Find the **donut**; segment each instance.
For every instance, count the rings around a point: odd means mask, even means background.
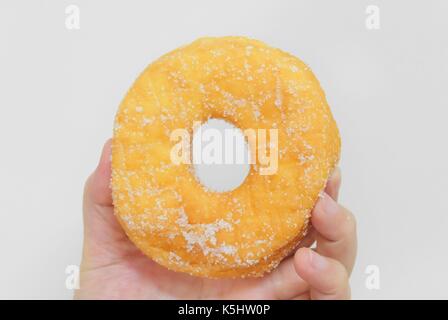
[[[112,147],[112,173],[111,184],[115,215],[131,241],[150,259],[171,270],[205,278],[227,278],[260,277],[272,270],[295,249],[307,232],[311,211],[340,157],[340,138],[337,126],[318,81],[308,66],[294,56],[256,40],[243,37],[208,37],[199,39],[164,55],[149,65],[135,81],[120,104],[115,120]],[[205,123],[210,119],[222,119],[240,129],[277,130],[277,170],[268,174],[261,174],[262,164],[258,159],[251,164],[249,173],[243,183],[232,191],[218,192],[208,189],[198,181],[190,163],[173,163],[170,155],[173,149],[172,132],[181,127],[192,135],[194,123]],[[251,144],[252,150],[260,151],[261,146]]]

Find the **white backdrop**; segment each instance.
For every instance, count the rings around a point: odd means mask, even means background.
[[[448,1],[380,1],[376,0],[326,1],[270,0],[180,1],[36,1],[0,0],[0,253],[0,298],[71,298],[72,292],[65,287],[66,265],[79,264],[82,240],[81,198],[84,180],[96,164],[103,142],[110,136],[114,114],[128,87],[147,64],[165,52],[205,35],[244,35],[256,38],[295,54],[309,64],[320,80],[339,126],[343,143],[341,166],[343,175],[342,202],[354,212],[358,219],[359,255],[351,281],[354,298],[448,298],[448,259],[445,247],[448,241],[447,108],[448,58]],[[67,30],[65,8],[72,3],[80,9],[80,30]],[[366,9],[371,4],[380,10],[380,28],[372,30],[366,27]],[[378,266],[380,273],[380,289],[370,289],[366,286],[368,265]]]

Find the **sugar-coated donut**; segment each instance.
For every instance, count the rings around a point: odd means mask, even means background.
[[[308,67],[296,57],[258,41],[241,37],[221,37],[217,38],[203,38],[166,54],[148,66],[135,82],[120,105],[115,122],[112,152],[112,186],[115,214],[128,236],[143,253],[158,263],[172,270],[210,278],[260,276],[270,271],[295,248],[306,233],[310,213],[338,160],[340,152],[340,140],[337,127],[318,81]],[[214,192],[206,189],[195,177],[189,164],[174,164],[169,156],[174,143],[170,138],[171,131],[182,127],[192,132],[194,121],[206,122],[210,118],[224,119],[242,130],[249,128],[278,129],[278,169],[275,174],[260,174],[258,163],[253,164],[245,181],[236,189],[226,192]]]

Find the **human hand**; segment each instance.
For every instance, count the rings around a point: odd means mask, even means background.
[[[312,226],[307,236],[303,239],[295,253],[281,262],[277,268],[262,278],[236,279],[205,279],[171,271],[159,265],[142,254],[127,237],[114,215],[111,192],[109,185],[111,172],[110,154],[111,150],[111,140],[105,144],[98,166],[88,179],[85,186],[83,203],[84,225],[84,238],[83,253],[80,274],[80,289],[75,292],[75,298],[82,299],[346,299],[350,298],[349,276],[352,270],[356,255],[356,233],[355,220],[352,214],[336,202],[341,180],[339,169],[336,169],[329,181],[325,190],[313,209],[311,218]],[[309,248],[314,242],[318,243],[314,250]]]

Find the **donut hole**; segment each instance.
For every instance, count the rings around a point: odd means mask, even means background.
[[[226,192],[231,191],[239,187],[244,182],[250,171],[250,154],[248,144],[242,131],[232,124],[222,119],[212,118],[207,121],[196,128],[193,133],[192,146],[192,161],[194,173],[199,182],[208,190],[216,192]]]

